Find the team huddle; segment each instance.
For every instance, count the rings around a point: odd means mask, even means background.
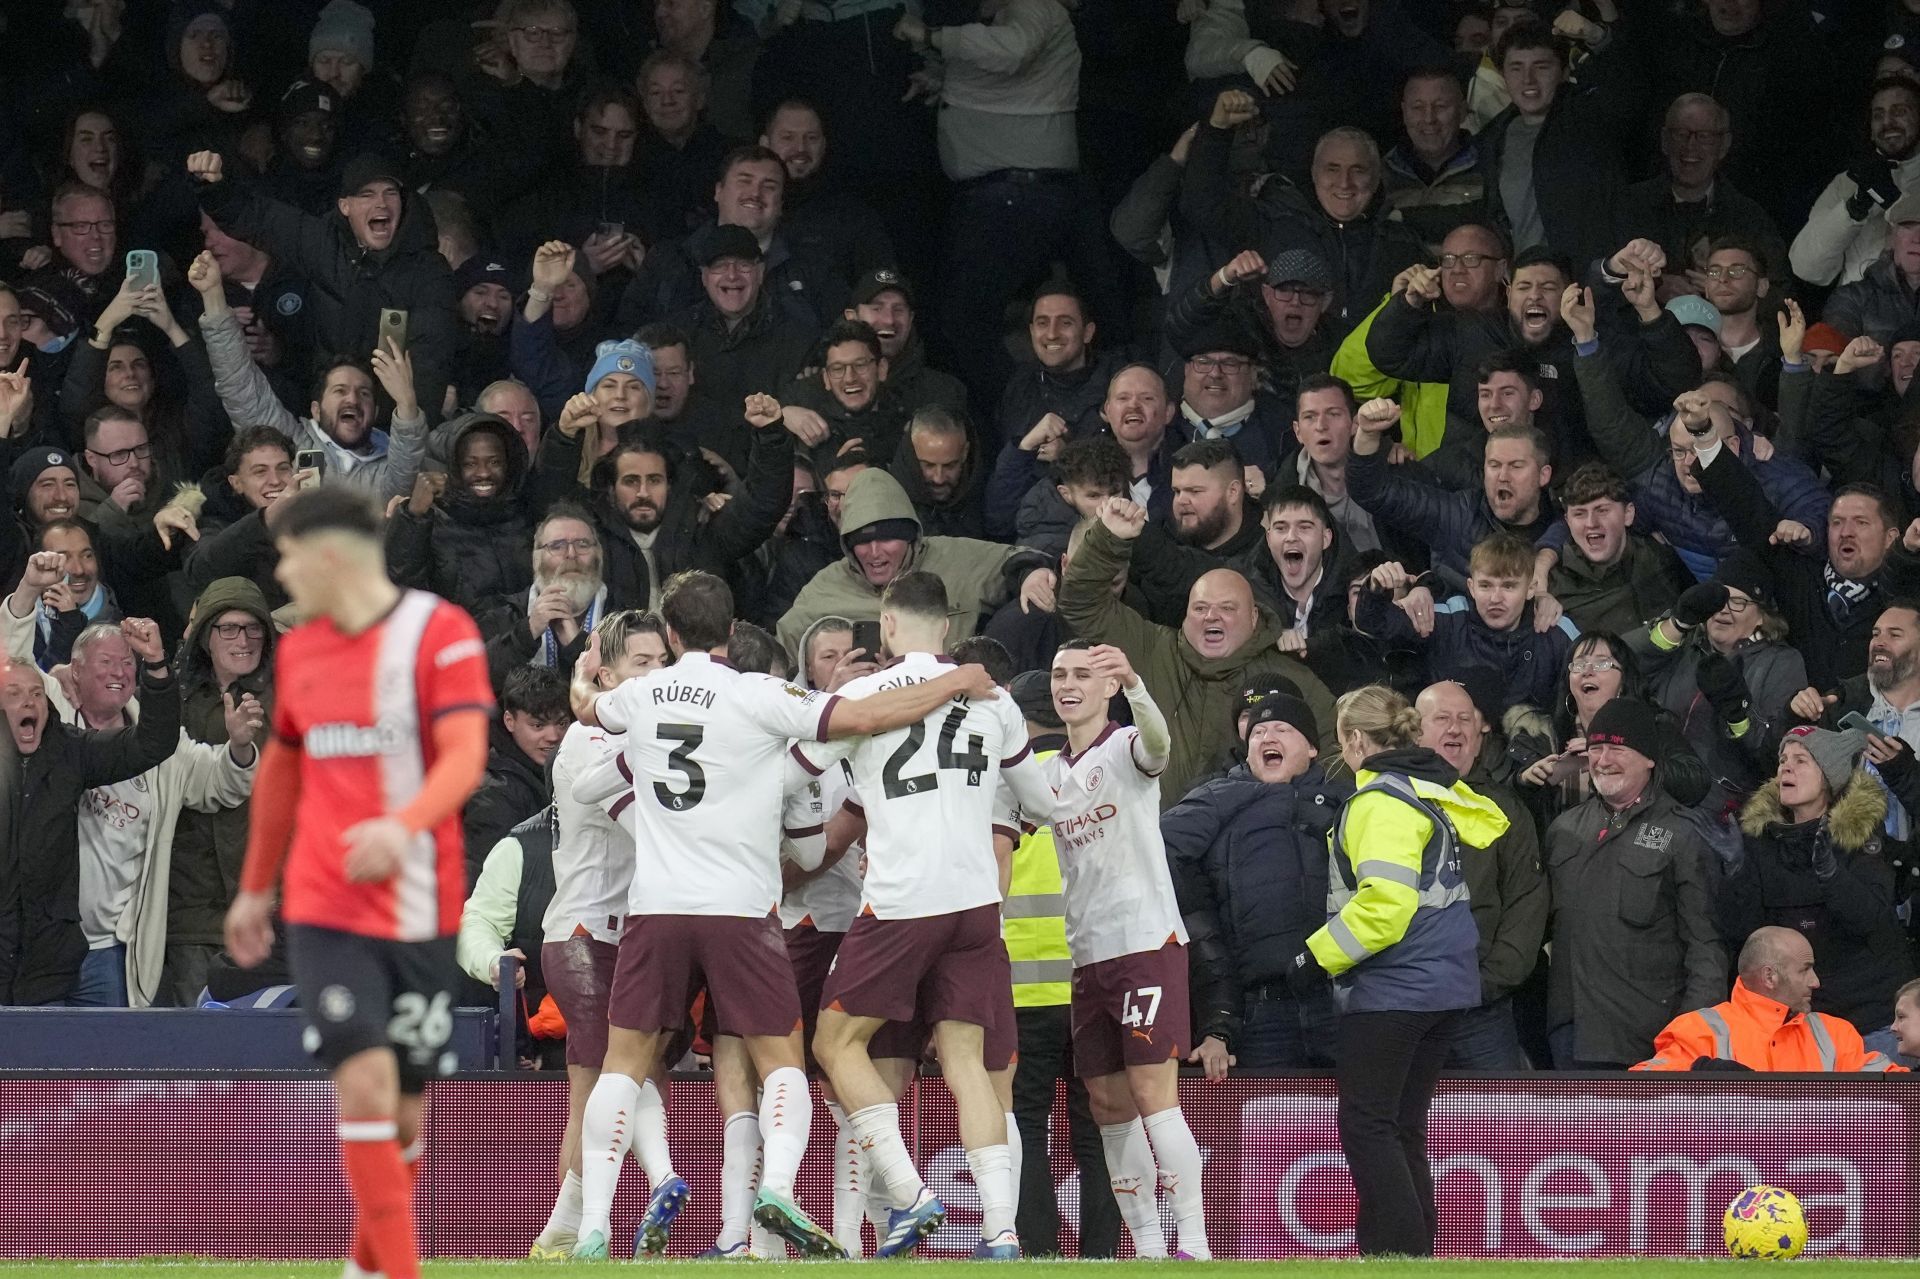
[[[729,663],[734,600],[721,578],[693,571],[670,580],[660,605],[674,662],[660,663],[630,613],[603,619],[574,670],[570,694],[576,720],[554,757],[555,893],[544,919],[543,968],[568,1027],[570,1106],[559,1194],[532,1257],[607,1258],[616,1183],[631,1151],[651,1185],[635,1251],[660,1254],[690,1192],[673,1168],[664,1101],[665,1072],[685,1052],[699,1007],[725,1123],[720,1235],[706,1256],[814,1256],[859,1255],[871,1219],[878,1257],[905,1254],[942,1226],[947,1210],[921,1179],[903,1139],[896,1105],[930,1041],[952,1095],[983,1214],[977,1258],[1017,1258],[1014,1207],[1020,1154],[1010,1097],[1016,1038],[1011,970],[1000,921],[1012,850],[1023,828],[1054,827],[1066,896],[1074,1056],[1102,1130],[1116,1200],[1140,1257],[1168,1256],[1154,1192],[1167,1191],[1182,1257],[1207,1259],[1200,1152],[1177,1104],[1177,1067],[1190,1051],[1186,941],[1159,833],[1157,778],[1171,751],[1167,723],[1120,649],[1069,641],[1052,663],[1052,697],[1070,747],[1042,761],[1030,751],[1027,721],[982,668],[947,658],[948,596],[938,576],[908,572],[886,590],[878,629],[887,664],[828,694]],[[397,897],[461,878],[458,826],[437,828],[435,797],[467,764],[429,690],[464,665],[460,639],[428,646],[407,618],[453,607],[397,588],[341,615],[336,606],[380,555],[354,514],[316,489],[279,539],[295,565],[313,564],[302,632],[369,651],[376,669],[364,727],[385,729],[396,676],[413,675],[418,732],[399,745],[390,731],[361,734],[382,756],[368,825],[395,823],[397,877],[374,883],[359,826],[338,840],[307,841],[308,818],[339,831],[351,808],[310,777],[342,761],[299,753],[314,726],[279,722],[267,763],[292,780],[282,827],[256,821],[246,888],[229,928],[237,959],[264,954],[269,889],[289,837],[288,882],[325,863],[344,895]],[[341,1094],[341,1141],[360,1216],[350,1271],[415,1276],[407,1153],[438,1044],[374,1040],[335,1030],[320,1049]],[[444,1006],[453,982],[447,933],[362,935],[336,918],[300,919],[289,909],[296,982],[322,1041],[347,973],[359,982],[343,998],[378,1015]],[[794,1202],[794,1178],[811,1136],[816,1083],[836,1124],[834,1219],[823,1228]],[[393,1047],[398,1075],[371,1085],[368,1060]],[[1124,693],[1134,725],[1110,723],[1109,702]]]

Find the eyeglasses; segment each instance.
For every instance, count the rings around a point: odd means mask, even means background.
[[[88,448],[83,451],[113,466],[122,466],[134,459],[146,460],[151,458],[153,451],[151,443],[105,453]]]
[[[1442,254],[1439,260],[1440,266],[1445,269],[1461,268],[1476,269],[1485,263],[1503,260],[1498,255],[1470,252]]]
[[[877,360],[871,357],[864,357],[853,361],[828,363],[824,369],[831,378],[843,378],[868,371],[876,366]]]
[[[1743,264],[1722,267],[1714,266],[1706,268],[1703,273],[1706,279],[1717,280],[1727,279],[1738,280],[1756,274],[1756,268]]]
[[[265,627],[258,622],[238,623],[217,622],[212,624],[211,628],[218,637],[224,640],[235,640],[243,637],[250,640],[258,640],[264,637]]]
[[[1575,674],[1597,674],[1620,669],[1619,663],[1613,658],[1580,658],[1569,661],[1568,672]]]
[[[1684,463],[1693,459],[1696,455],[1696,451],[1692,447],[1676,446],[1668,448],[1669,453],[1672,460],[1677,463]]]
[[[115,231],[116,221],[112,218],[96,220],[75,220],[55,221],[52,226],[82,234],[110,234]]]
[[[1292,287],[1274,287],[1273,292],[1277,300],[1290,303],[1319,303],[1330,297],[1330,291],[1308,287],[1294,286]]]
[[[552,45],[573,37],[575,33],[574,28],[558,27],[520,26],[509,29],[526,39],[529,43],[547,45]]]
[[[1203,373],[1217,372],[1240,373],[1251,367],[1253,361],[1240,357],[1227,357],[1195,356],[1189,362],[1194,369]]]
[[[1726,604],[1727,611],[1736,615],[1745,613],[1756,606],[1756,602],[1751,599],[1730,594]]]
[[[1726,136],[1726,130],[1693,130],[1670,128],[1663,131],[1671,141],[1681,145],[1690,145],[1700,143],[1712,143]]]
[[[596,539],[586,537],[554,539],[538,545],[537,550],[554,555],[564,555],[568,554],[583,555],[597,548],[598,544]]]

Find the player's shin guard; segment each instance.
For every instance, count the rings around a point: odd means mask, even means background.
[[[633,1129],[633,1146],[651,1188],[656,1189],[675,1175],[668,1144],[666,1111],[660,1092],[651,1078],[641,1082],[635,1106]]]
[[[850,1114],[849,1118],[871,1170],[870,1176],[883,1188],[891,1207],[906,1209],[916,1203],[925,1186],[905,1147],[900,1130],[897,1105],[889,1103],[865,1108]]]
[[[756,1114],[744,1111],[727,1116],[724,1124],[721,1202],[721,1229],[715,1246],[724,1250],[747,1242],[756,1187],[755,1180],[761,1153],[760,1121]]]
[[[769,1072],[763,1084],[759,1116],[759,1125],[764,1154],[761,1188],[789,1198],[793,1192],[793,1182],[810,1136],[812,1103],[808,1081],[803,1071],[793,1067],[782,1067]]]
[[[392,1120],[340,1121],[338,1129],[344,1167],[358,1214],[356,1232],[369,1249],[374,1266],[361,1268],[376,1270],[393,1279],[418,1279],[419,1268],[414,1231],[411,1185],[397,1142],[397,1127]]]
[[[857,1137],[853,1131],[845,1111],[837,1102],[828,1102],[828,1108],[836,1127],[832,1234],[849,1255],[858,1259],[863,1249],[862,1225],[865,1219],[868,1180]]]
[[[1132,1238],[1136,1257],[1144,1259],[1163,1259],[1167,1257],[1166,1243],[1161,1228],[1155,1195],[1157,1176],[1153,1150],[1142,1122],[1138,1118],[1122,1124],[1102,1125],[1100,1129],[1114,1199]]]
[[[611,1237],[610,1213],[620,1171],[633,1140],[641,1091],[639,1082],[627,1075],[603,1073],[595,1084],[582,1115],[582,1204],[579,1236],[583,1239],[596,1230],[605,1238]]]
[[[1015,1214],[1013,1188],[1010,1178],[1011,1160],[1008,1145],[999,1144],[966,1151],[966,1159],[980,1196],[982,1207],[981,1235],[984,1240],[993,1240],[1003,1233],[1014,1229]]]
[[[1176,1221],[1179,1250],[1197,1260],[1210,1259],[1202,1194],[1203,1166],[1199,1149],[1181,1110],[1175,1106],[1144,1118],[1144,1126],[1151,1143],[1159,1171],[1159,1185],[1166,1190]]]

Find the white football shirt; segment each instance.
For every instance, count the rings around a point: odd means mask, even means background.
[[[1045,812],[1054,798],[1029,750],[1024,720],[1009,696],[985,700],[955,699],[913,725],[865,738],[798,750],[811,768],[822,771],[833,758],[845,756],[868,823],[862,907],[879,919],[916,918],[954,913],[1002,901],[993,844],[998,786],[1003,776],[1021,805]],[[937,678],[952,668],[947,657],[913,652],[888,669],[858,678],[842,688],[843,696],[855,698]]]
[[[1053,839],[1063,873],[1068,941],[1074,965],[1080,967],[1130,954],[1157,951],[1170,940],[1186,943],[1187,935],[1177,904],[1160,829],[1158,770],[1149,773],[1136,760],[1138,729],[1109,723],[1098,739],[1081,755],[1062,750],[1041,765],[1059,795],[1053,809]]]
[[[785,892],[780,909],[781,923],[787,929],[804,923],[821,932],[843,933],[850,928],[861,904],[862,889],[860,863],[864,851],[857,840],[832,867]],[[838,813],[844,800],[852,794],[844,760],[829,764],[811,783],[822,826]],[[788,823],[790,839],[798,813],[790,790]],[[790,752],[789,768],[808,776],[807,766]]]
[[[554,895],[543,917],[543,941],[562,942],[583,928],[601,942],[618,942],[625,913],[634,864],[632,840],[597,803],[574,797],[575,781],[618,757],[624,739],[603,729],[576,723],[570,726],[553,758],[553,797],[559,831],[553,854]]]
[[[635,788],[631,811],[636,854],[629,913],[760,917],[776,911],[781,895],[779,856],[783,802],[783,758],[791,739],[820,740],[836,698],[763,675],[742,673],[702,652],[688,652],[675,665],[629,680],[597,701],[597,714],[605,728],[627,733],[625,759]]]

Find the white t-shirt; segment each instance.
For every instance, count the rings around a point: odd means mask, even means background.
[[[764,675],[741,673],[701,652],[689,652],[674,665],[628,681],[597,700],[597,715],[606,728],[627,733],[625,759],[634,784],[635,873],[629,900],[630,914],[674,914],[758,917],[775,911],[782,895],[779,862],[784,755],[791,739],[820,740],[835,698]]]
[[[1171,939],[1185,944],[1188,938],[1177,905],[1160,829],[1158,770],[1149,773],[1136,762],[1137,729],[1110,724],[1083,754],[1062,751],[1041,765],[1059,795],[1053,810],[1053,839],[1063,873],[1068,943],[1077,968],[1128,954],[1157,951]]]
[[[834,865],[822,873],[788,890],[779,909],[783,927],[791,928],[804,923],[821,932],[845,933],[851,926],[861,904],[862,889],[860,861],[864,851],[857,841]],[[844,800],[852,795],[846,766],[843,760],[830,765],[809,782],[822,826],[839,811]],[[799,800],[791,792],[786,820],[791,824],[797,816],[795,807]],[[807,776],[806,769],[794,755],[789,754],[789,767]],[[790,824],[787,838],[795,838]]]
[[[553,797],[559,831],[553,854],[554,895],[543,917],[543,941],[565,941],[581,926],[601,942],[618,942],[635,864],[631,835],[612,820],[597,800],[579,798],[574,791],[581,780],[620,761],[625,738],[602,729],[576,723],[569,727],[553,757]]]
[[[954,913],[1002,901],[993,844],[999,782],[1003,776],[1022,806],[1045,813],[1054,799],[1029,751],[1024,721],[1010,697],[986,700],[956,699],[913,725],[867,738],[798,750],[811,768],[822,771],[833,758],[846,757],[868,824],[862,905],[880,919],[917,918]],[[842,688],[851,699],[938,678],[952,667],[947,658],[915,652],[884,671],[861,677]]]
[[[135,777],[84,791],[78,804],[79,882],[79,911],[82,928],[90,949],[101,949],[114,943],[122,919],[132,901],[138,877],[145,857],[148,830],[158,803],[153,789],[156,770],[150,770]]]

